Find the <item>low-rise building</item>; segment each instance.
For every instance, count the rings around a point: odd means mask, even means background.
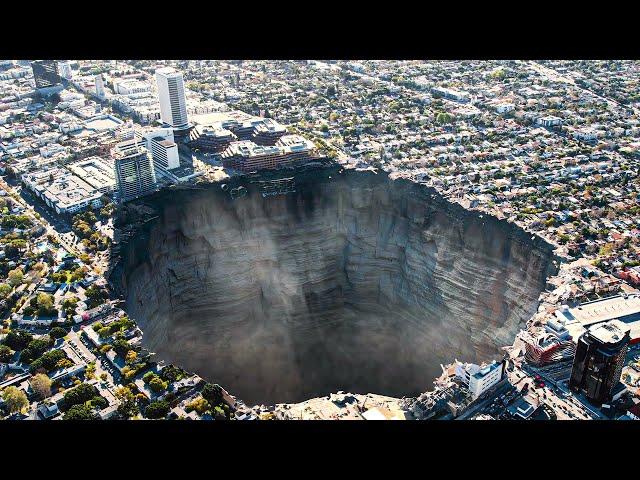
[[[224,151],[232,142],[237,140],[236,134],[220,126],[205,126],[197,125],[191,130],[189,143],[192,148],[196,148],[208,152],[218,153]]]
[[[100,193],[105,194],[109,194],[113,192],[116,184],[115,180],[114,167],[112,161],[108,161],[97,156],[94,156],[68,165],[67,168],[78,177],[82,179]]]
[[[101,199],[102,193],[84,180],[65,169],[59,168],[54,168],[47,170],[24,174],[21,178],[24,185],[59,214],[72,214],[90,207],[99,208],[102,204]]]
[[[301,163],[312,159],[315,155],[315,144],[299,135],[285,135],[273,146],[262,146],[250,141],[240,141],[231,143],[222,156],[224,166],[247,172],[266,169],[275,169]]]
[[[504,363],[499,363],[494,361],[488,365],[483,366],[479,366],[475,364],[467,363],[463,364],[458,361],[455,368],[455,376],[466,385],[474,400],[476,399],[496,384],[503,378],[504,370]]]
[[[433,94],[439,95],[445,98],[459,102],[465,103],[470,101],[470,95],[466,92],[443,87],[433,87],[431,90]]]

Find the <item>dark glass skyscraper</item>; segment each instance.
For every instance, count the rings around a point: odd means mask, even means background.
[[[593,326],[579,338],[577,345],[569,385],[572,390],[584,393],[588,400],[596,404],[601,404],[611,400],[613,391],[620,379],[630,339],[630,333],[625,324],[616,320]]]
[[[37,89],[52,87],[61,83],[61,78],[58,71],[58,62],[55,60],[39,60],[31,63],[31,65]]]

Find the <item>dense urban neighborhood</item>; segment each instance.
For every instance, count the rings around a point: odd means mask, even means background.
[[[0,60],[0,418],[11,420],[181,419],[206,420],[337,419],[639,420],[640,406],[640,63],[633,61],[184,61]],[[545,279],[535,312],[492,359],[475,364],[451,351],[450,363],[441,365],[442,376],[424,384],[423,394],[398,398],[374,392],[326,392],[326,396],[295,403],[248,405],[230,387],[160,359],[143,344],[144,332],[127,310],[125,299],[110,281],[119,247],[126,239],[119,226],[118,211],[162,191],[195,188],[270,172],[286,173],[285,178],[261,184],[262,197],[289,194],[295,172],[337,166],[344,170],[379,174],[420,184],[483,221],[494,217],[551,246],[555,273]],[[234,198],[244,194],[240,188],[228,193]]]

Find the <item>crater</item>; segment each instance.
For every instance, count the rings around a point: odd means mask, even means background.
[[[143,201],[155,211],[155,218],[138,227],[126,242],[121,242],[121,265],[115,274],[124,294],[128,313],[144,330],[144,345],[168,363],[173,363],[223,386],[248,404],[296,402],[342,390],[357,393],[375,393],[397,397],[410,396],[430,389],[443,364],[457,359],[478,362],[501,356],[500,347],[511,343],[515,334],[537,308],[537,300],[548,276],[556,271],[550,245],[505,221],[468,211],[441,198],[433,189],[405,180],[392,180],[385,175],[332,169],[261,181],[248,178],[199,188],[163,191]],[[134,205],[122,210],[120,224],[131,224],[136,216]]]

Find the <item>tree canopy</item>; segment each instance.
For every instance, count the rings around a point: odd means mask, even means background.
[[[18,351],[22,350],[30,343],[33,338],[33,335],[26,331],[17,329],[14,329],[9,332],[5,338],[4,344],[8,346],[12,349]]]
[[[64,414],[63,419],[66,420],[98,420],[98,415],[93,412],[92,408],[88,406],[83,404],[84,405],[74,405]]]
[[[24,275],[21,269],[17,268],[10,271],[9,270],[8,277],[8,281],[9,285],[14,287],[19,285],[23,283],[24,279]]]
[[[145,410],[145,417],[151,419],[158,419],[166,417],[169,411],[169,406],[166,402],[162,401],[154,401],[149,404]]]
[[[21,390],[14,386],[10,386],[4,390],[2,395],[5,402],[10,413],[20,412],[26,408],[29,404],[26,394]]]
[[[52,381],[47,375],[43,374],[36,374],[30,379],[30,383],[31,387],[40,399],[45,399],[51,395],[51,389]]]
[[[52,338],[57,339],[62,338],[66,336],[68,332],[64,328],[60,327],[55,327],[50,330],[49,335]]]
[[[13,353],[10,347],[6,345],[0,345],[0,362],[3,363],[8,363],[11,359],[13,355]]]
[[[94,397],[99,396],[98,390],[92,385],[85,383],[83,383],[64,393],[62,404],[62,409],[65,410],[69,409],[73,406],[83,404],[93,399]]]

